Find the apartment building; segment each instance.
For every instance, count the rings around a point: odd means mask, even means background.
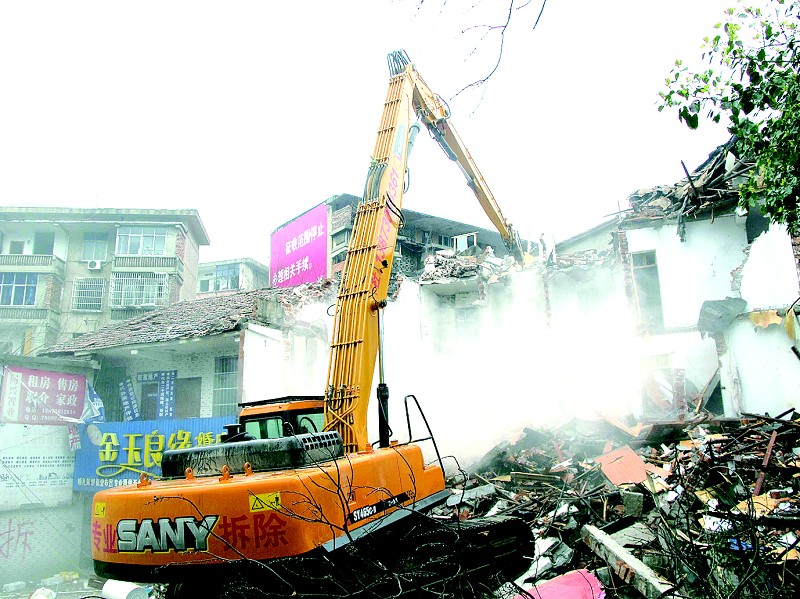
[[[269,267],[251,258],[242,258],[201,263],[198,267],[198,286],[197,297],[199,298],[222,294],[261,289],[269,287]]]
[[[271,257],[270,270],[272,287],[288,287],[332,276],[343,269],[360,197],[349,194],[340,194],[331,197],[274,230],[271,235]],[[422,269],[426,256],[439,250],[450,249],[460,252],[474,247],[478,250],[491,246],[500,257],[508,254],[500,234],[496,231],[409,210],[403,209],[403,226],[399,229],[395,248],[393,273],[415,275]]]
[[[156,307],[195,297],[200,246],[209,244],[208,235],[196,210],[15,207],[0,207],[0,353],[29,355],[57,342],[95,330],[109,323],[134,317]]]

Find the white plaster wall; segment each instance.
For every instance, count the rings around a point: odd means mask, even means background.
[[[177,370],[179,379],[186,378],[201,377],[201,408],[199,417],[211,417],[213,404],[213,383],[215,358],[223,354],[202,349],[202,342],[197,342],[197,352],[187,353],[176,353],[170,357],[165,357],[163,353],[144,355],[148,350],[142,350],[142,354],[131,357],[130,361],[126,361],[127,375],[133,380],[138,402],[142,397],[141,383],[137,383],[135,379],[138,372],[145,372],[169,370]]]
[[[291,395],[323,395],[325,390],[329,343],[327,336],[323,333],[318,337],[292,332],[284,332],[249,322],[244,334],[243,358],[240,362],[242,386],[242,401],[247,402]],[[319,305],[306,308],[304,316],[311,322],[327,318],[325,307]],[[330,328],[322,326],[321,331],[327,332]]]
[[[742,407],[744,412],[776,415],[792,407],[800,406],[800,361],[791,350],[791,342],[782,326],[772,325],[767,328],[755,327],[747,316],[741,316],[735,320],[726,333],[731,361],[735,367],[741,387]]]
[[[742,272],[741,297],[747,301],[749,310],[780,307],[787,308],[798,296],[798,275],[790,238],[784,226],[772,225],[769,230],[754,240]]]
[[[734,296],[731,286],[731,272],[742,264],[745,256],[742,251],[747,245],[744,220],[731,215],[717,218],[713,221],[707,220],[686,222],[686,242],[681,242],[677,234],[677,227],[675,222],[658,228],[634,229],[627,232],[630,253],[655,250],[661,291],[665,328],[676,328],[696,326],[702,304],[705,300],[716,300]]]

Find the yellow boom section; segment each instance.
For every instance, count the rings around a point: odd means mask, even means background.
[[[452,125],[448,123],[449,110],[441,98],[430,90],[402,50],[389,54],[390,81],[362,200],[357,209],[337,299],[325,397],[325,430],[337,430],[342,436],[345,452],[361,451],[368,448],[367,413],[379,342],[378,312],[385,303],[398,229],[401,224],[401,211],[411,125],[418,117],[452,160],[457,162],[486,213],[498,229],[509,248],[521,262],[522,254],[517,235],[502,215],[484,180]]]

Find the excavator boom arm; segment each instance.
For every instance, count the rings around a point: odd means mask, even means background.
[[[402,224],[402,202],[409,145],[415,120],[420,119],[452,160],[456,161],[485,211],[514,255],[522,263],[523,255],[518,236],[503,216],[475,163],[449,120],[450,112],[445,102],[427,86],[402,50],[389,54],[390,81],[362,200],[357,209],[337,299],[325,397],[325,429],[338,431],[342,436],[345,452],[362,451],[368,448],[367,412],[379,343],[379,312],[385,304],[398,229]]]

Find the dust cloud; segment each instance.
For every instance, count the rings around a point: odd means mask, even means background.
[[[385,310],[386,379],[391,391],[390,416],[395,439],[408,440],[403,397],[412,393],[419,399],[443,455],[454,454],[463,464],[479,457],[500,441],[511,439],[525,427],[550,428],[575,418],[594,419],[601,410],[621,417],[636,412],[640,401],[639,343],[623,301],[601,288],[580,292],[574,280],[553,278],[548,283],[553,316],[548,327],[540,272],[536,268],[507,278],[505,284],[489,285],[483,290],[439,296],[431,286],[404,279],[398,297]],[[412,419],[415,437],[426,436],[419,419]]]

